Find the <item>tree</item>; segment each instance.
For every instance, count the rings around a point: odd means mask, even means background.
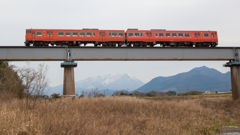
[[[173,96],[176,95],[176,92],[174,91],[169,91],[165,93],[169,96]]]
[[[6,62],[0,61],[0,92],[4,92],[11,93],[16,97],[22,98],[24,95],[24,91],[23,93],[24,88],[23,87],[21,78],[18,76],[17,72],[13,70],[16,67],[12,65],[11,66]]]
[[[22,84],[24,88],[24,92],[26,93],[26,100],[27,98],[26,105],[29,107],[34,107],[36,100],[43,95],[46,91],[48,87],[49,79],[48,81],[47,76],[48,66],[47,66],[43,64],[39,64],[37,68],[37,70],[29,66],[31,65],[29,63],[28,66],[20,69],[18,71],[19,76],[22,81]],[[31,99],[31,100],[28,99],[32,98]]]

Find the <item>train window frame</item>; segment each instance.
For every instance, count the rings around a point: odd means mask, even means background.
[[[110,31],[108,35],[109,35],[110,38],[111,36],[111,32]]]
[[[117,32],[112,32],[112,37],[117,37],[118,36]]]
[[[123,37],[124,35],[121,31],[119,34],[118,32],[118,37]]]
[[[42,32],[38,31],[36,32],[36,36],[42,36]]]
[[[165,37],[171,37],[171,34],[169,33],[165,33]]]
[[[64,36],[64,32],[58,32],[58,36]],[[61,33],[61,34],[60,35],[60,33]]]
[[[80,32],[79,35],[81,37],[85,37],[85,32]]]
[[[94,33],[93,31],[93,37],[97,36],[96,35],[95,31]]]
[[[78,32],[72,32],[72,36],[77,37],[78,36]]]
[[[65,32],[65,36],[70,37],[71,36],[71,32]]]
[[[164,37],[164,33],[159,33],[159,37]]]
[[[183,33],[178,33],[178,37],[183,37]],[[180,34],[181,34],[181,35],[180,36]]]
[[[143,37],[143,33],[140,33],[140,36]]]
[[[86,32],[86,37],[92,37],[92,32]]]
[[[177,33],[172,33],[172,37],[177,37]]]
[[[209,33],[204,33],[204,38],[208,38],[209,37]]]
[[[185,35],[184,33],[185,37],[190,37],[190,33],[185,33]]]
[[[155,33],[155,37],[158,37],[158,33]]]
[[[140,33],[137,32],[135,33],[134,34],[135,37],[140,37]]]
[[[128,37],[133,37],[133,33],[131,31],[129,34],[128,32]]]

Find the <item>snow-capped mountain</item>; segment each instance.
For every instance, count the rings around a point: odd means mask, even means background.
[[[116,90],[128,90],[130,91],[140,87],[140,86],[144,85],[144,83],[136,78],[132,76],[125,73],[119,74],[121,73],[116,73],[118,74],[110,74],[93,77],[90,77],[79,81],[75,83],[75,87],[79,89],[96,89],[101,90],[105,89]]]

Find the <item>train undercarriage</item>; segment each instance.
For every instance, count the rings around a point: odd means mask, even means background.
[[[30,41],[26,41],[25,44],[27,46],[46,46],[44,47],[51,46],[73,46],[77,47],[77,46],[81,47],[85,47],[89,44],[92,44],[89,46],[98,47],[133,47],[137,48],[142,47],[216,47],[218,43],[214,42],[88,42],[70,41],[61,41],[53,42],[35,41],[36,42]]]

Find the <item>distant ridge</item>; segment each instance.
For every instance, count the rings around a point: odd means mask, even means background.
[[[108,74],[99,76],[91,77],[86,78],[79,81],[75,82],[75,89],[76,94],[79,94],[79,92],[84,91],[90,91],[98,89],[97,90],[102,92],[104,91],[108,91],[111,95],[114,91],[123,90],[127,90],[129,91],[134,90],[138,88],[143,85],[144,85],[144,83],[136,78],[128,74],[124,73],[118,73],[114,74]],[[50,88],[50,92],[48,93],[60,93],[62,96],[62,90],[63,86],[61,83],[61,85],[54,87]]]
[[[145,92],[156,91],[164,91],[162,92],[169,91],[175,91],[178,93],[185,92],[191,90],[196,90],[204,92],[207,91],[215,92],[216,91],[222,91],[226,92],[226,91],[231,89],[231,83],[230,72],[228,72],[224,74],[220,72],[215,69],[206,67],[207,66],[201,66],[203,67],[198,67],[191,70],[187,72],[177,74],[177,75],[166,77],[157,77],[153,79],[149,82],[135,90],[137,91],[147,93]]]

